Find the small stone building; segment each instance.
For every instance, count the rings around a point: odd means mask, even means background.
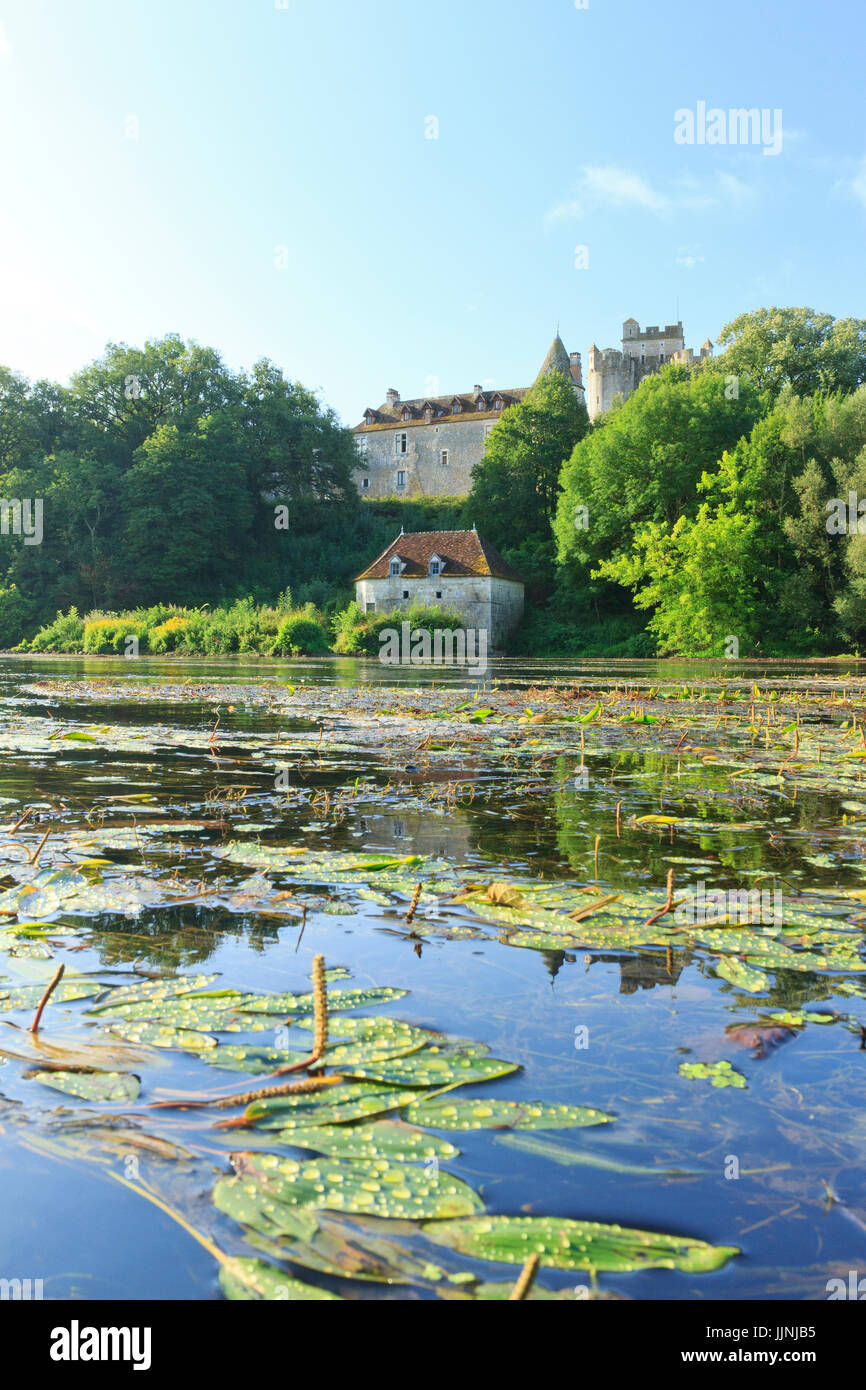
[[[495,650],[521,619],[524,605],[524,584],[492,546],[473,530],[401,533],[356,580],[356,598],[363,612],[388,612],[404,610],[415,604],[453,608],[463,616],[465,627],[487,632],[487,644]]]

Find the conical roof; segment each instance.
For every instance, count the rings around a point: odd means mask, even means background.
[[[569,355],[558,333],[554,339],[538,374],[537,381],[554,371],[570,376],[571,372],[571,365]]]

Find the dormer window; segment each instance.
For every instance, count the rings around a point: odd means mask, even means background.
[[[407,408],[403,410],[402,419],[405,421],[409,421],[411,418],[411,411]]]
[[[390,563],[390,573],[391,577],[398,577],[401,572],[401,566],[399,558],[394,557]]]
[[[441,574],[442,564],[440,557],[435,556],[430,558],[428,572],[430,577],[437,577]]]
[[[482,411],[486,408],[483,398],[479,397],[476,403],[476,411]]]

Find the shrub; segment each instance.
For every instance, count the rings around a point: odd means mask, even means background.
[[[320,620],[305,611],[305,609],[284,619],[281,623],[272,649],[275,654],[296,654],[311,655],[328,654],[330,650],[327,634]]]
[[[454,610],[434,606],[430,607],[414,604],[406,610],[396,609],[389,612],[362,613],[356,600],[334,619],[335,642],[334,650],[340,654],[357,654],[378,655],[381,648],[380,635],[385,629],[395,628],[399,631],[403,622],[408,622],[412,630],[425,629],[431,632],[437,630],[459,630],[466,626],[466,619]]]
[[[22,646],[34,652],[79,652],[83,650],[84,630],[84,620],[79,614],[77,608],[72,606],[66,615],[58,611],[53,622],[42,627],[29,644],[23,642]]]
[[[179,614],[176,614],[151,629],[149,633],[149,649],[152,653],[160,654],[177,650],[187,632],[191,626],[191,620]]]
[[[148,636],[146,626],[132,614],[119,615],[91,615],[84,622],[83,650],[85,654],[108,654],[127,655],[129,638],[138,639],[138,651],[143,653],[147,650]]]

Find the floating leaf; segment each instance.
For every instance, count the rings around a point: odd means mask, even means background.
[[[725,1059],[712,1064],[698,1063],[681,1063],[678,1070],[681,1075],[690,1079],[708,1079],[713,1087],[719,1088],[732,1087],[744,1090],[747,1086],[746,1078],[742,1074],[735,1070],[730,1062]]]
[[[265,1013],[281,1017],[288,1014],[294,1017],[314,1014],[314,997],[311,993],[302,995],[285,994],[281,995],[242,996],[242,1001],[236,1006],[246,1013]],[[408,990],[389,987],[328,990],[328,1014],[363,1008],[373,1007],[405,997]]]
[[[716,974],[750,993],[757,993],[765,991],[770,987],[769,977],[762,971],[755,969],[732,957],[726,957],[716,960],[715,965]]]
[[[519,1068],[517,1064],[485,1056],[486,1050],[475,1049],[470,1046],[446,1052],[434,1047],[428,1047],[409,1056],[366,1065],[350,1065],[345,1068],[346,1074],[384,1082],[390,1084],[423,1087],[450,1087],[493,1079],[516,1072]]]
[[[193,1052],[201,1052],[217,1048],[217,1039],[203,1032],[145,1020],[114,1023],[108,1028],[112,1034],[128,1041],[140,1043],[151,1046]]]
[[[379,1120],[368,1124],[303,1127],[288,1128],[276,1136],[279,1141],[295,1147],[345,1159],[384,1159],[421,1162],[433,1158],[447,1159],[459,1155],[459,1150],[447,1141],[397,1121]]]
[[[407,1106],[404,1113],[406,1121],[412,1124],[448,1130],[469,1130],[493,1128],[528,1130],[588,1126],[613,1121],[613,1116],[594,1108],[538,1102],[517,1102],[502,1100],[440,1099],[418,1101]]]
[[[118,1008],[125,1005],[140,1002],[148,1003],[173,997],[186,995],[206,988],[219,977],[215,974],[153,980],[113,989],[104,1004],[98,1004],[89,1010],[90,1013],[99,1013],[109,1008]]]
[[[286,1128],[311,1124],[337,1124],[391,1112],[415,1099],[417,1094],[414,1090],[371,1085],[360,1083],[353,1085],[347,1083],[336,1092],[330,1089],[310,1094],[288,1095],[253,1102],[244,1113],[245,1122],[265,1129]]]
[[[47,981],[42,984],[26,985],[12,989],[4,994],[0,989],[0,1010],[36,1009],[45,992]],[[79,981],[73,978],[64,980],[52,991],[51,1002],[55,1004],[59,1002],[71,1002],[90,997],[100,992],[103,986],[85,980]]]
[[[136,1101],[140,1091],[140,1079],[132,1073],[112,1072],[76,1072],[56,1070],[30,1072],[29,1079],[38,1081],[45,1085],[85,1100],[113,1103]]]
[[[698,1240],[563,1218],[497,1216],[426,1224],[423,1232],[433,1242],[447,1246],[473,1258],[522,1265],[531,1254],[537,1253],[542,1265],[560,1269],[627,1272],[651,1268],[679,1270],[692,1273],[707,1272],[722,1268],[740,1250],[729,1246],[715,1247]]]
[[[465,1215],[482,1210],[482,1201],[467,1185],[434,1164],[419,1168],[384,1159],[343,1161],[331,1158],[301,1161],[257,1153],[234,1154],[232,1160],[239,1177],[220,1184],[224,1202],[230,1182],[238,1183],[244,1190],[257,1189],[278,1204],[404,1219],[445,1218]]]
[[[247,1300],[301,1301],[340,1301],[336,1294],[303,1283],[258,1259],[237,1257],[230,1257],[220,1262],[219,1281],[227,1299],[232,1301]]]

